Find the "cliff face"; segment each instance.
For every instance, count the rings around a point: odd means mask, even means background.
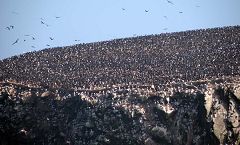
[[[211,144],[215,145],[224,144],[238,144],[240,140],[240,107],[240,101],[234,92],[235,84],[230,85],[214,84],[205,83],[194,87],[186,84],[171,84],[171,87],[162,85],[162,89],[157,91],[153,86],[145,86],[145,88],[138,86],[117,86],[109,87],[107,91],[102,91],[70,90],[34,88],[11,83],[1,83],[0,102],[0,136],[1,144],[107,144],[123,145],[127,144],[164,145],[190,145]],[[185,91],[180,91],[179,86]]]
[[[239,134],[240,90],[239,76],[240,72],[240,26],[209,29],[131,38],[77,45],[60,48],[53,48],[12,57],[0,61],[0,140],[2,145],[17,144],[62,144],[97,145],[170,145],[235,144],[240,144]]]

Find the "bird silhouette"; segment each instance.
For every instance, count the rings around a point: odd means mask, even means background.
[[[123,11],[127,9],[123,8],[122,8]]]
[[[42,24],[48,27],[49,25],[42,21],[41,20],[41,24]]]
[[[162,30],[167,30],[169,28],[165,28]]]
[[[34,39],[35,41],[35,37],[31,36],[33,41]]]
[[[49,36],[50,40],[54,40],[54,38],[50,37]]]
[[[58,16],[54,17],[58,19],[58,18],[62,18]]]
[[[30,47],[35,48],[35,46],[32,46]]]
[[[184,13],[181,11],[179,11],[179,13]]]
[[[12,25],[9,26],[11,27],[9,28],[14,29],[14,26]]]
[[[145,12],[149,12],[149,10],[145,10]]]
[[[168,17],[166,16],[163,17],[166,19],[168,19]]]
[[[11,44],[13,45],[17,43],[18,43],[19,39],[18,39],[13,43]]]
[[[173,5],[175,4],[171,1],[169,0],[168,0],[167,1],[167,2]]]
[[[46,46],[50,46],[48,43]]]
[[[7,30],[10,30],[10,27],[6,27]]]

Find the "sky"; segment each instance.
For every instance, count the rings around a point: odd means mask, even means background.
[[[209,28],[240,25],[240,0],[153,0],[0,0],[0,60],[6,58],[28,52],[53,47],[74,45],[74,44],[94,42],[129,37],[172,32],[176,32],[188,30]]]

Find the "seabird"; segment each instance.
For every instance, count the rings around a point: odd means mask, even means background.
[[[167,30],[169,28],[165,28],[162,30]]]
[[[35,41],[35,37],[31,36],[33,41],[34,39]]]
[[[50,37],[49,36],[50,40],[54,40],[54,38]]]
[[[149,12],[149,10],[145,10],[145,12]]]
[[[48,43],[46,46],[50,46]]]
[[[169,0],[168,0],[167,1],[167,2],[173,5],[175,4],[171,1]]]
[[[9,26],[11,27],[9,28],[14,29],[14,26],[12,25]]]
[[[163,17],[166,19],[168,19],[168,17],[166,16]]]
[[[125,9],[126,8],[122,8],[123,12]]]
[[[30,47],[35,48],[35,46],[32,46]]]
[[[10,30],[10,27],[6,27],[7,30]]]
[[[18,43],[19,39],[18,39],[13,43],[11,44],[13,45],[17,43]]]
[[[58,18],[57,19],[61,17],[57,16],[54,18]]]
[[[181,11],[179,11],[179,13],[184,13]]]
[[[41,20],[41,24],[46,25],[48,28],[49,25],[42,21]]]

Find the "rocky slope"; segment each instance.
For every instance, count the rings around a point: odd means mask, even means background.
[[[105,145],[109,144],[120,145],[169,145],[236,144],[240,144],[240,77],[240,26],[228,27],[155,35],[76,45],[67,47],[47,49],[5,59],[0,61],[0,143],[4,145],[29,144],[65,144],[88,145]]]
[[[222,144],[238,144],[240,140],[240,100],[236,90],[240,87],[239,81],[234,80],[233,82],[217,83],[213,81],[209,82],[199,82],[179,84],[170,84],[162,87],[158,90],[152,86],[110,86],[107,91],[97,91],[53,89],[35,88],[7,82],[1,83],[0,92],[0,139],[2,145],[15,144],[68,144],[105,145],[109,144],[120,145],[124,145],[128,144],[135,145],[170,145],[211,144],[215,145]]]

